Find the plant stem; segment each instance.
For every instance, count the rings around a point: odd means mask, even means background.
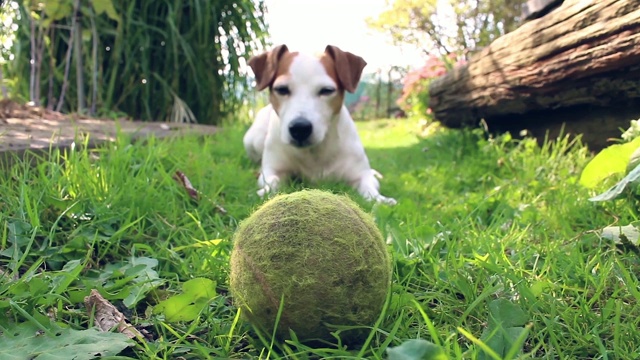
[[[90,20],[92,33],[92,84],[91,105],[90,114],[95,116],[96,112],[97,103],[98,83],[98,45],[99,39],[94,17],[95,17],[95,13],[92,11],[90,16]]]
[[[3,99],[9,98],[8,97],[8,92],[6,87],[4,84],[2,67],[0,65],[0,90],[2,94]]]
[[[77,96],[77,112],[82,112],[86,109],[86,104],[84,88],[84,75],[83,71],[84,69],[82,55],[82,40],[81,21],[76,21],[76,27],[73,32],[73,38],[75,43],[73,49],[75,57],[76,76]],[[81,13],[79,11],[74,15],[78,17],[81,16]]]
[[[49,62],[48,83],[47,106],[47,110],[53,110],[55,100],[54,93],[54,84],[55,62],[55,57],[53,51],[54,45],[50,44],[48,47],[49,53]],[[49,39],[53,42],[55,38],[55,27],[51,26],[49,30],[50,31],[49,35]]]
[[[61,111],[64,102],[66,90],[68,86],[68,82],[69,74],[71,59],[71,53],[73,46],[73,38],[75,35],[77,19],[77,15],[80,4],[80,0],[75,0],[72,21],[72,25],[70,30],[70,34],[69,38],[68,47],[65,59],[65,69],[62,87],[56,108],[56,111]]]
[[[36,73],[35,58],[36,54],[35,27],[35,20],[31,17],[28,8],[26,13],[29,18],[30,32],[30,48],[31,52],[30,61],[30,69],[29,92],[29,100],[35,103],[35,81]]]

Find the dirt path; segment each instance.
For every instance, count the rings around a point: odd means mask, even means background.
[[[103,120],[87,118],[76,118],[40,108],[20,105],[2,100],[0,104],[0,159],[12,159],[14,153],[21,157],[28,151],[41,152],[48,151],[50,147],[62,148],[71,146],[74,141],[82,141],[87,138],[91,147],[107,141],[113,141],[119,132],[130,134],[133,139],[140,139],[152,134],[158,138],[188,134],[210,135],[218,131],[215,126],[188,124],[153,122],[144,122],[124,120]]]

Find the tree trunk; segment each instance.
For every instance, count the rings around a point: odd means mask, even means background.
[[[436,118],[448,126],[456,127],[481,120],[508,116],[511,122],[519,122],[519,116],[510,115],[537,112],[579,105],[613,106],[621,99],[627,101],[640,99],[640,2],[636,0],[565,0],[561,6],[543,17],[526,23],[514,31],[499,38],[480,52],[473,55],[468,63],[433,81],[430,86],[430,106]]]

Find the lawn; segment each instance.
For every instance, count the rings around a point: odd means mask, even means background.
[[[227,125],[216,136],[178,138],[131,143],[124,134],[114,143],[89,151],[80,144],[66,152],[55,151],[32,167],[26,160],[0,173],[0,359],[69,359],[91,359],[97,351],[111,359],[330,358],[387,358],[387,348],[396,348],[411,339],[426,339],[452,359],[542,358],[547,359],[632,359],[640,352],[639,255],[600,239],[595,231],[613,223],[627,224],[638,219],[630,202],[591,203],[588,198],[595,194],[578,184],[580,173],[592,156],[582,144],[564,139],[540,146],[531,139],[516,140],[507,135],[488,139],[480,130],[435,130],[425,134],[412,120],[381,120],[358,124],[373,167],[383,173],[381,192],[400,201],[395,207],[367,203],[342,184],[320,183],[319,188],[349,195],[373,216],[392,250],[394,268],[392,292],[378,327],[372,328],[370,340],[361,348],[328,347],[311,349],[301,344],[271,342],[240,319],[228,293],[228,263],[234,230],[262,201],[255,193],[257,168],[244,156],[241,140],[246,124]],[[83,301],[93,288],[112,304],[141,332],[142,340],[127,340],[122,334],[97,332],[93,324],[102,321],[96,309],[87,310]],[[201,194],[195,200],[174,177],[179,170]],[[293,184],[282,191],[289,192],[304,188],[304,184]]]

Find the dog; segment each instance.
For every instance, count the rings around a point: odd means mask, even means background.
[[[379,194],[379,173],[371,168],[353,120],[344,103],[345,90],[353,93],[356,89],[366,63],[363,58],[330,45],[326,46],[324,53],[317,56],[289,51],[286,45],[279,45],[272,50],[250,58],[248,64],[256,77],[256,89],[260,91],[268,88],[270,104],[258,111],[253,123],[244,136],[243,142],[248,157],[262,166],[258,180],[258,195],[262,197],[277,191],[282,180],[293,177],[301,178],[312,182],[323,179],[328,179],[346,182],[358,191],[365,199],[391,205],[396,204],[396,200]]]

